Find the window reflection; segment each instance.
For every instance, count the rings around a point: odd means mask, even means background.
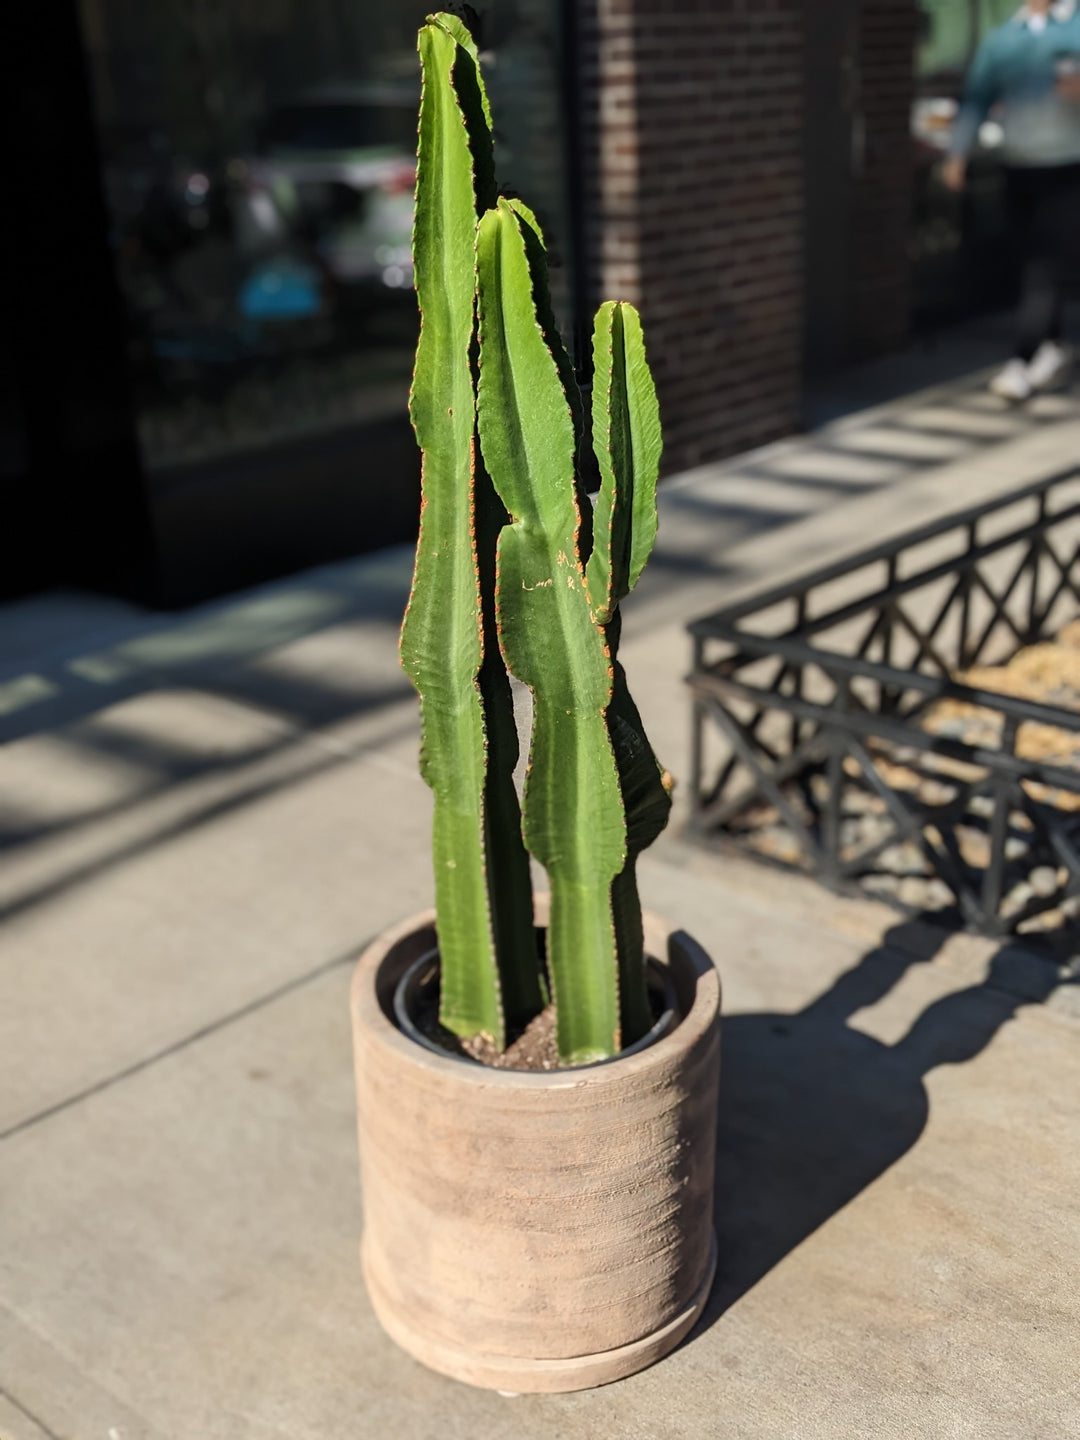
[[[416,326],[410,250],[418,73],[414,36],[427,8],[391,0],[376,7],[340,0],[79,0],[98,115],[117,269],[127,306],[132,370],[144,458],[150,469],[270,445],[302,435],[404,415]],[[562,62],[557,0],[498,0],[481,8],[486,66],[497,119],[499,177],[510,192],[527,196],[549,231],[556,302],[565,307],[570,290],[564,129],[560,96]]]

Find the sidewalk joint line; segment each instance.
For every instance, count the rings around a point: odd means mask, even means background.
[[[147,1056],[38,1112],[19,1121],[0,1133],[0,1143],[102,1092],[257,1011],[339,967],[354,961],[369,942],[365,941],[350,947],[347,952],[324,962],[310,971],[287,981],[272,990]]]
[[[49,1440],[63,1440],[60,1436],[46,1425],[43,1420],[32,1412],[24,1405],[4,1386],[0,1384],[0,1396],[47,1436]]]

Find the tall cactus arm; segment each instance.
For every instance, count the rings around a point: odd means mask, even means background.
[[[486,726],[487,758],[484,820],[489,902],[505,1025],[511,1031],[522,1028],[545,1004],[535,940],[529,858],[523,842],[520,806],[513,778],[519,750],[509,681],[498,645],[494,595],[497,534],[508,519],[477,454],[473,478],[477,557],[482,606],[483,661],[478,677]],[[459,46],[453,69],[453,83],[465,121],[472,159],[476,209],[480,213],[496,203],[491,112],[474,39],[460,17],[443,12],[432,18]],[[470,352],[475,396],[477,354],[475,324]],[[475,254],[472,258],[475,289]]]
[[[512,521],[498,538],[496,598],[501,647],[510,670],[534,692],[534,726],[524,802],[525,839],[531,851],[549,872],[552,898],[547,957],[557,1009],[559,1054],[566,1063],[583,1063],[615,1054],[619,1046],[617,979],[610,887],[625,862],[625,820],[605,714],[611,693],[611,675],[602,634],[590,615],[576,544],[579,520],[574,483],[574,424],[555,361],[538,320],[522,218],[504,199],[481,218],[477,240],[480,353],[479,432],[485,464]]]
[[[614,669],[613,695],[606,717],[618,769],[627,822],[627,863],[612,884],[612,902],[617,941],[623,1040],[630,1044],[648,1030],[652,1021],[646,987],[642,926],[635,871],[637,857],[664,829],[671,809],[670,777],[661,769],[650,746],[617,656],[622,625],[617,605],[635,585],[652,550],[657,530],[656,488],[662,444],[658,403],[646,358],[640,320],[632,305],[607,301],[598,311],[594,326],[593,444],[602,477],[594,520],[594,546],[586,571],[590,602],[596,622],[604,626]]]
[[[489,134],[492,127],[492,116],[480,69],[478,47],[468,27],[462,18],[450,12],[438,12],[427,17],[427,23],[442,30],[454,40],[468,59],[467,75],[471,77],[470,84],[482,112],[476,117]],[[466,87],[462,82],[463,74],[462,69],[456,69],[454,77],[455,87],[461,100]],[[479,137],[481,143],[479,148],[487,147],[490,154],[490,144],[481,133]],[[468,109],[468,101],[464,100],[464,108]]]
[[[559,333],[548,284],[546,248],[542,230],[535,213],[520,198],[512,198],[507,202],[523,222],[522,231],[529,267],[533,280],[533,295],[538,320],[546,342],[555,362],[574,422],[575,442],[579,444],[586,435],[584,405],[570,356]]]
[[[662,445],[658,400],[646,358],[640,318],[634,307],[624,302],[605,302],[596,314],[593,339],[594,373],[592,404],[593,443],[602,476],[594,517],[593,548],[586,571],[589,598],[597,623],[606,625],[619,602],[634,588],[655,543],[657,527],[656,488]]]
[[[452,40],[456,47],[452,61],[452,84],[464,123],[472,159],[471,181],[477,213],[481,213],[495,203],[497,196],[495,178],[491,110],[479,62],[477,46],[465,23],[458,16],[445,12],[440,12],[428,17],[428,28],[438,29]]]
[[[580,447],[587,442],[585,408],[570,356],[559,333],[548,286],[546,248],[541,227],[533,211],[518,198],[512,198],[508,203],[524,222],[522,232],[533,282],[537,316],[546,341],[553,356],[573,419],[575,438],[575,487],[579,513],[578,554],[584,564],[592,550],[592,508],[578,462]]]
[[[420,30],[419,47],[423,74],[414,237],[415,272],[421,323],[409,410],[422,453],[422,513],[413,586],[401,636],[401,662],[420,693],[422,723],[421,772],[434,793],[433,847],[438,932],[442,967],[442,1022],[460,1035],[487,1033],[501,1046],[505,1037],[485,856],[487,741],[483,697],[478,679],[483,659],[483,617],[477,548],[475,466],[475,401],[471,357],[474,329],[476,203],[474,193],[472,148],[482,150],[485,136],[470,131],[454,85],[454,64],[464,56],[466,79],[472,59],[443,24],[431,22]]]

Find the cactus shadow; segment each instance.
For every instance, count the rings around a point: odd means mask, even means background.
[[[931,961],[949,933],[915,920],[891,927],[879,944],[802,1011],[740,1014],[724,1019],[715,1214],[719,1251],[717,1279],[696,1333],[716,1321],[779,1262],[904,1155],[920,1139],[930,1112],[924,1077],[938,1065],[964,1063],[976,1057],[1023,1006],[1041,1003],[1063,978],[1054,962],[1018,944],[1004,944],[982,982],[930,1003],[897,1044],[885,1045],[848,1024],[855,1012],[885,997],[912,967]]]

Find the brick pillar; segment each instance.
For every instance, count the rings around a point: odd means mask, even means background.
[[[667,473],[788,434],[800,421],[802,369],[802,0],[586,0],[577,9],[583,90],[583,153],[587,248],[586,278],[591,297],[626,298],[641,307],[665,424]]]

